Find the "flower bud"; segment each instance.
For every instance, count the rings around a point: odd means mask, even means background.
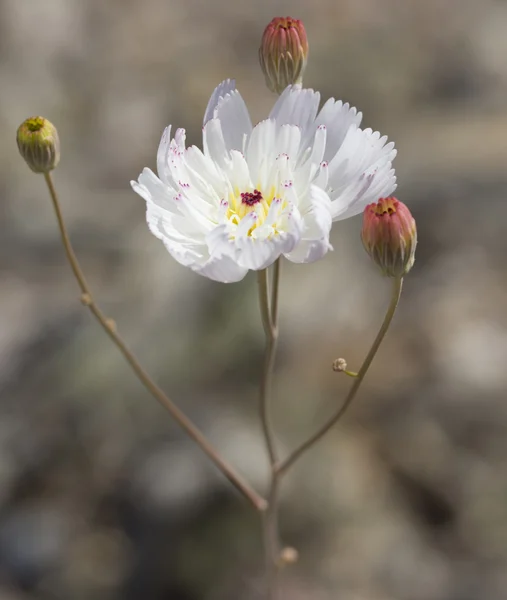
[[[265,29],[259,51],[260,64],[265,76],[267,86],[272,91],[279,94],[289,85],[302,83],[303,74],[306,67],[309,48],[305,29],[303,23],[297,19],[276,17],[272,20]]]
[[[402,277],[407,274],[413,265],[417,238],[416,224],[408,208],[401,202],[394,197],[379,198],[378,203],[372,203],[365,208],[361,236],[364,248],[373,260],[381,269],[385,275],[392,277]]]
[[[25,120],[19,127],[17,131],[17,144],[20,153],[32,171],[36,173],[47,173],[53,169],[58,165],[60,158],[60,144],[58,134],[55,126],[48,120],[40,116],[36,116]]]

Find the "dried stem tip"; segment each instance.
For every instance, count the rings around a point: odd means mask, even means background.
[[[364,248],[373,260],[381,269],[384,274],[391,277],[404,277],[413,266],[417,237],[416,223],[409,210],[405,205],[394,197],[379,198],[378,203],[372,203],[365,208],[361,235]]]
[[[302,21],[288,17],[284,18],[278,17],[272,20],[265,29],[259,51],[260,64],[265,76],[267,86],[272,91],[279,94],[289,85],[302,83],[303,74],[307,63],[309,47],[305,29]]]
[[[19,127],[17,131],[17,144],[20,153],[32,171],[36,173],[46,173],[52,170],[58,165],[60,158],[60,144],[57,130],[55,126],[48,120],[40,116],[27,118]]]

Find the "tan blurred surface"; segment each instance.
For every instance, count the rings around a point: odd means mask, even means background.
[[[145,226],[143,201],[128,186],[145,165],[153,167],[161,131],[168,123],[187,128],[189,143],[199,143],[202,115],[212,89],[224,78],[234,77],[256,121],[265,116],[275,98],[266,90],[257,63],[257,47],[263,28],[273,16],[289,14],[305,21],[311,49],[305,84],[354,104],[365,114],[363,122],[397,141],[398,194],[417,218],[420,243],[396,320],[355,405],[341,425],[296,468],[284,484],[282,524],[283,541],[299,549],[299,564],[284,570],[285,600],[507,600],[507,293],[505,224],[507,219],[507,3],[499,0],[315,0],[311,2],[160,0],[0,0],[0,311],[0,600],[93,600],[247,600],[260,598],[260,544],[257,518],[146,393],[78,301],[78,290],[65,263],[43,180],[30,172],[17,154],[14,131],[30,114],[43,114],[59,127],[63,156],[55,177],[71,235],[94,293],[149,371],[233,462],[261,488],[267,474],[256,414],[257,382],[264,347],[253,276],[231,287],[208,281],[177,265]],[[389,297],[388,282],[379,277],[360,246],[358,217],[333,228],[334,252],[313,266],[284,265],[275,415],[281,444],[286,450],[314,429],[340,401],[349,382],[331,369],[332,360],[344,355],[353,369],[368,350]]]

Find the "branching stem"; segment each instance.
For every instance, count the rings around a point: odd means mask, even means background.
[[[231,465],[224,460],[203,434],[157,385],[147,373],[116,331],[116,326],[113,320],[106,317],[94,300],[76,256],[69,238],[52,178],[50,173],[45,173],[44,177],[51,197],[57,220],[64,249],[69,263],[80,288],[82,295],[81,299],[122,354],[140,381],[151,394],[171,415],[192,440],[196,442],[204,452],[239,492],[259,511],[265,511],[267,506],[266,500],[260,496],[242,476],[237,473]]]
[[[290,467],[307,451],[323,438],[324,436],[343,416],[352,403],[373,360],[388,330],[397,308],[402,290],[403,278],[394,278],[391,299],[381,327],[360,369],[357,374],[351,372],[347,373],[354,377],[354,381],[344,402],[338,410],[326,423],[282,461],[276,465],[276,471],[279,476],[285,474]]]

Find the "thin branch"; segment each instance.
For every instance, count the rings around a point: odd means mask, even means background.
[[[263,326],[266,338],[266,345],[264,362],[260,385],[260,401],[259,408],[262,428],[271,467],[277,463],[277,455],[272,427],[270,421],[269,409],[270,391],[275,359],[278,336],[278,329],[274,324],[277,320],[277,316],[272,313],[270,305],[269,296],[268,276],[267,269],[258,272],[259,301]],[[275,298],[275,306],[278,307],[278,292],[279,282],[278,277],[273,280],[273,298]]]
[[[271,290],[271,317],[272,325],[276,330],[278,326],[278,317],[279,295],[280,270],[281,266],[281,257],[273,264],[272,292]]]
[[[258,276],[259,301],[263,326],[266,338],[266,346],[264,363],[260,386],[260,404],[259,409],[263,434],[269,458],[270,474],[270,479],[267,508],[263,515],[263,533],[266,563],[266,588],[268,600],[276,600],[278,592],[278,575],[280,560],[280,547],[278,525],[278,500],[279,478],[275,468],[278,461],[274,434],[270,419],[270,393],[278,336],[278,317],[280,269],[279,259],[274,264],[271,297],[269,293],[268,274],[267,270],[259,271]]]
[[[180,426],[200,447],[223,474],[244,497],[248,499],[257,510],[264,511],[267,506],[266,502],[250,485],[220,455],[203,434],[190,420],[168,397],[156,384],[150,377],[117,333],[115,323],[106,317],[95,302],[86,281],[70,241],[60,207],[57,194],[50,173],[43,174],[49,191],[57,219],[62,241],[66,255],[82,293],[82,301],[89,309],[101,326],[123,355],[141,382],[152,395],[167,410]]]
[[[266,566],[265,565],[266,580],[267,600],[277,600],[278,596],[278,578],[280,567],[280,555],[281,555],[278,517],[279,507],[279,496],[280,478],[272,466],[271,472],[269,493],[267,498],[268,506],[262,515],[263,519],[263,535]]]
[[[388,330],[397,308],[401,293],[403,280],[402,278],[395,278],[393,282],[393,286],[391,298],[384,320],[375,340],[366,357],[343,404],[337,412],[314,434],[307,440],[298,447],[287,457],[277,465],[276,470],[280,476],[286,473],[289,468],[308,450],[316,444],[343,416],[353,401],[370,366]]]

